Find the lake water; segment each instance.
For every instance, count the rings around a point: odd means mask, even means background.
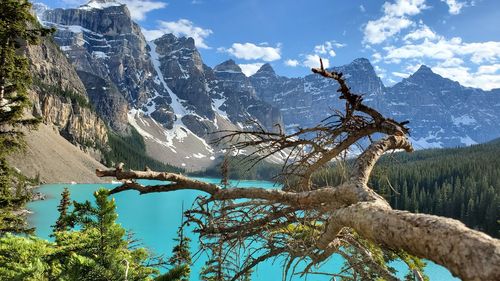
[[[141,195],[134,191],[123,192],[113,195],[117,203],[118,221],[125,228],[133,231],[136,238],[140,239],[146,247],[157,254],[165,254],[168,258],[175,243],[173,240],[176,236],[176,232],[181,222],[181,212],[183,201],[185,207],[189,207],[196,197],[202,193],[195,191],[186,190],[166,193],[157,193]],[[60,199],[60,195],[64,187],[69,187],[71,194],[71,199],[80,202],[87,200],[93,201],[93,192],[101,187],[110,188],[117,186],[113,184],[77,184],[73,185],[63,184],[48,184],[40,187],[39,191],[47,195],[47,200],[32,202],[27,206],[35,213],[30,218],[30,223],[36,227],[36,234],[40,237],[50,240],[51,227],[55,222],[58,216],[57,207]],[[282,260],[277,259],[273,262],[269,261],[258,266],[252,276],[253,281],[277,281],[282,279]],[[426,271],[431,280],[443,281],[456,280],[446,269],[429,261]],[[273,188],[272,183],[259,181],[242,181],[232,183],[241,187],[256,187]],[[335,255],[329,263],[322,267],[322,271],[336,272],[340,269],[342,261]],[[198,280],[199,272],[206,260],[206,256],[201,256],[192,268],[191,281]],[[393,265],[403,270],[397,275],[402,279],[407,269],[401,262]],[[190,233],[189,235],[192,240],[192,249],[194,254],[197,247],[197,236]],[[330,279],[324,277],[310,275],[307,280],[321,281]],[[218,183],[218,179],[202,178],[203,181]],[[305,280],[305,278],[296,277],[291,280]]]

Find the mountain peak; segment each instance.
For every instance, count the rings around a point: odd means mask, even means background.
[[[163,44],[174,45],[180,45],[188,49],[196,49],[194,39],[191,37],[178,37],[176,36],[172,33],[167,33],[158,38],[152,41],[159,45]]]
[[[354,59],[352,63],[355,64],[367,64],[371,65],[371,63],[367,58],[361,57],[362,58],[358,58]]]
[[[253,75],[260,75],[275,76],[276,74],[273,68],[272,67],[269,63],[266,63],[260,67],[260,69]]]
[[[425,65],[421,65],[419,68],[414,74],[418,73],[423,74],[434,74],[434,72],[429,67]]]
[[[242,73],[242,71],[240,67],[236,64],[234,60],[230,59],[226,61],[216,66],[215,65],[214,71],[217,72],[225,72],[238,73]]]

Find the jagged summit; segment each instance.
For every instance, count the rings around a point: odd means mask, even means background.
[[[431,85],[435,89],[440,91],[442,90],[446,92],[446,89],[452,89],[457,90],[464,87],[459,84],[459,83],[450,79],[444,77],[432,71],[432,69],[425,65],[421,65],[418,70],[400,83],[397,84],[393,86],[397,88],[402,85],[399,85],[400,84],[404,85],[409,84],[416,84],[421,85],[426,87]]]
[[[153,41],[158,45],[166,44],[174,48],[174,44],[175,45],[179,48],[186,48],[192,50],[196,50],[195,42],[193,38],[191,37],[178,37],[171,33],[167,33],[158,38],[154,40]]]
[[[362,58],[357,58],[352,61],[353,64],[360,64],[371,65],[371,63],[367,58],[361,57]]]
[[[432,69],[425,65],[421,65],[418,70],[413,74],[415,74],[419,73],[420,74],[435,74],[432,70]]]
[[[276,76],[276,74],[274,70],[270,64],[268,63],[263,64],[260,68],[253,76]]]
[[[226,61],[216,66],[215,65],[214,71],[217,72],[222,72],[239,73],[243,73],[240,67],[236,64],[234,60],[230,59]]]

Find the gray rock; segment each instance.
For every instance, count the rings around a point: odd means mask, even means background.
[[[432,72],[430,68],[423,66],[414,74],[392,87],[386,88],[367,59],[360,58],[347,65],[332,68],[336,71],[342,72],[353,92],[362,94],[365,102],[382,112],[386,116],[400,121],[409,120],[412,137],[416,148],[437,147],[450,147],[467,144],[485,142],[500,136],[500,121],[500,90],[484,91],[477,89],[463,87],[458,83],[442,77]],[[334,81],[312,74],[302,78],[289,78],[277,76],[267,63],[250,79],[259,96],[281,110],[287,130],[291,132],[298,127],[312,127],[332,113],[332,109],[342,109],[343,103],[338,98],[338,84]]]

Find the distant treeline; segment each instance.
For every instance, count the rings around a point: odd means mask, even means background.
[[[485,232],[495,237],[500,237],[500,139],[489,143],[464,148],[423,150],[412,153],[396,153],[382,157],[375,168],[370,181],[370,185],[387,199],[393,208],[415,212],[439,215],[458,219],[468,226]],[[314,181],[319,185],[327,184],[334,185],[340,183],[349,169],[345,167],[353,163],[347,163],[344,165],[338,164],[315,174]]]
[[[243,156],[232,156],[228,157],[229,173],[228,178],[234,180],[246,179],[259,180],[267,180],[272,181],[280,172],[283,165],[274,164],[264,161],[257,162],[254,166],[254,161]],[[214,165],[203,171],[193,172],[189,174],[192,176],[199,176],[214,177],[221,178],[221,165],[223,158],[216,160]]]
[[[117,163],[121,162],[125,163],[126,169],[143,170],[146,166],[153,170],[159,171],[178,172],[183,172],[183,169],[166,164],[147,156],[145,143],[143,138],[132,126],[130,136],[123,136],[116,134],[109,130],[108,137],[111,150],[105,154],[105,164],[109,167]]]

